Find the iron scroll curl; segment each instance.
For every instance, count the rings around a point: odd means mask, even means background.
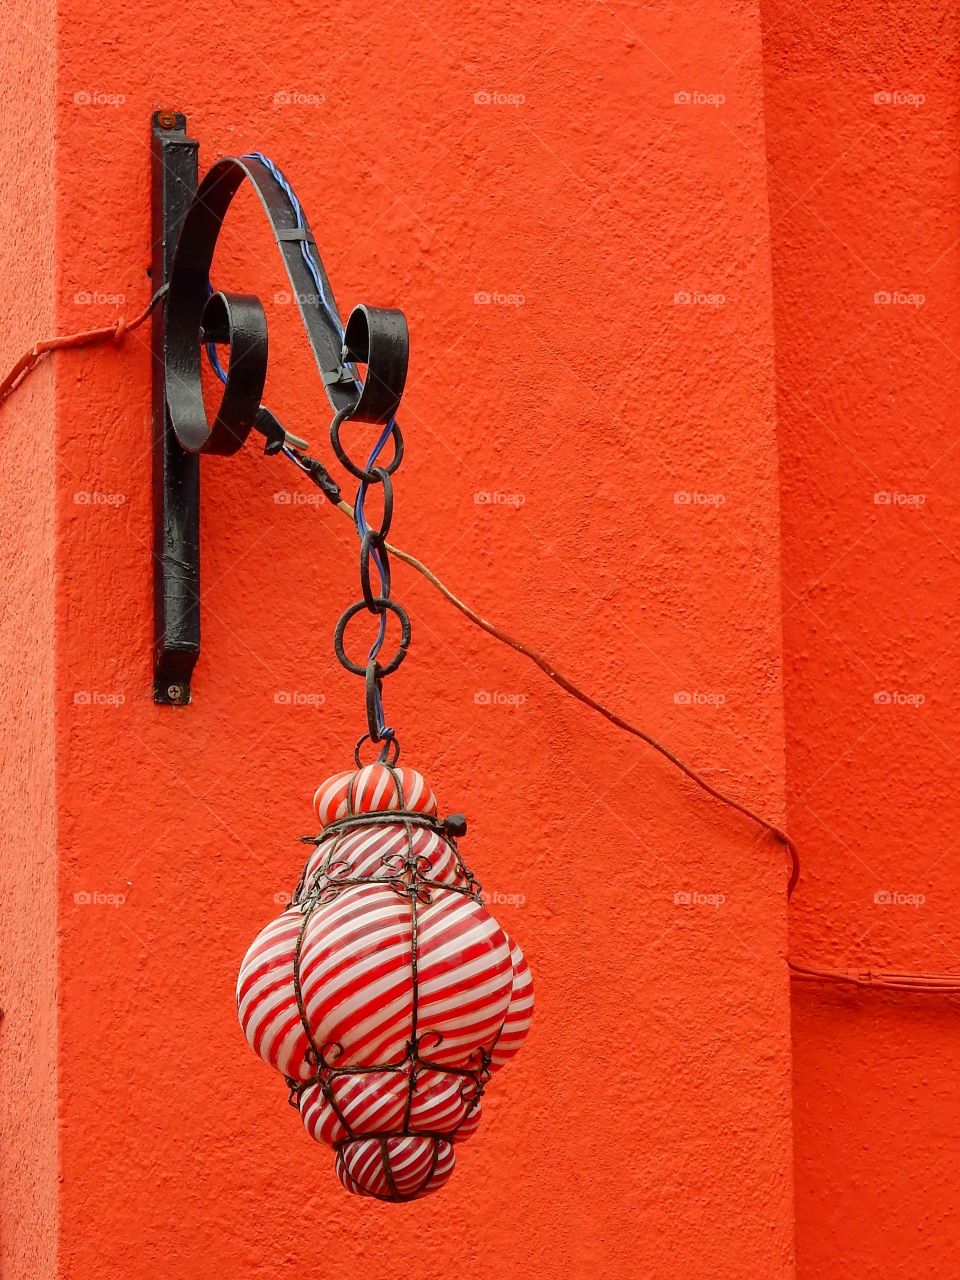
[[[238,451],[255,425],[268,434],[272,417],[261,404],[268,359],[267,317],[256,296],[210,291],[209,281],[216,244],[231,202],[245,179],[252,183],[276,239],[303,325],[335,416],[385,424],[393,419],[404,389],[409,355],[409,332],[402,311],[359,304],[344,326],[310,226],[261,159],[246,156],[220,158],[205,175],[184,217],[172,263],[165,306],[163,356],[167,407],[171,428],[186,452],[231,455]],[[201,383],[201,359],[204,342],[227,343],[231,353],[221,400],[213,421],[208,421]],[[308,246],[316,279],[305,259],[303,245]],[[361,381],[355,365],[366,365],[366,377]]]

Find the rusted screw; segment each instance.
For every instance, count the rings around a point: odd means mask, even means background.
[[[175,128],[177,121],[176,113],[169,110],[163,110],[158,112],[157,117],[157,121],[160,127],[167,130]]]

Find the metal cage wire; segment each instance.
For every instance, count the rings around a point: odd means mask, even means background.
[[[309,1044],[308,1057],[315,1074],[304,1081],[286,1077],[291,1105],[302,1111],[303,1094],[317,1085],[345,1135],[333,1143],[338,1159],[338,1173],[344,1181],[343,1155],[354,1143],[378,1141],[389,1193],[374,1197],[390,1201],[413,1200],[429,1189],[438,1164],[465,1127],[472,1134],[471,1121],[479,1121],[478,1107],[491,1074],[490,1064],[503,1024],[488,1047],[480,1047],[467,1054],[468,1066],[454,1066],[432,1057],[445,1041],[442,1033],[421,1025],[418,995],[420,951],[419,911],[440,891],[462,895],[482,905],[480,884],[464,862],[447,821],[404,809],[355,814],[328,825],[319,836],[302,838],[316,846],[304,868],[291,904],[303,914],[294,955],[294,985],[302,1028]],[[349,888],[373,885],[385,886],[407,901],[410,913],[410,971],[412,1003],[410,1033],[401,1058],[372,1064],[337,1065],[344,1047],[336,1042],[317,1043],[305,1004],[300,961],[311,918],[319,907],[334,902]],[[390,1073],[407,1077],[405,1107],[401,1127],[356,1131],[341,1104],[338,1084],[376,1073]],[[457,1085],[465,1112],[452,1128],[442,1130],[419,1128],[411,1120],[418,1085],[426,1073],[448,1078]],[[420,1137],[432,1141],[432,1155],[422,1178],[413,1190],[400,1190],[395,1174],[390,1139]],[[349,843],[356,832],[367,832],[373,842],[359,874]],[[444,865],[444,851],[453,879],[436,877],[437,865]],[[402,795],[401,780],[392,765],[382,764],[392,776],[398,795]]]

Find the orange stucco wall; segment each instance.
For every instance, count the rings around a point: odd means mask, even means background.
[[[959,949],[956,774],[957,602],[960,597],[960,460],[957,444],[960,137],[956,109],[958,19],[955,8],[929,2],[905,7],[870,1],[817,12],[807,6],[764,4],[765,78],[773,250],[782,506],[784,639],[789,825],[804,854],[805,876],[791,908],[791,955],[842,970],[957,971]],[[960,1221],[956,1196],[960,1101],[956,1075],[956,998],[802,987],[795,990],[794,1047],[798,1267],[800,1276],[954,1277],[959,1269]]]
[[[59,1207],[57,1122],[58,1006],[57,805],[55,783],[55,584],[52,569],[57,550],[55,469],[51,466],[57,427],[55,372],[52,366],[38,372],[0,422],[0,576],[4,598],[0,613],[0,697],[3,745],[0,754],[0,792],[3,796],[0,954],[0,1274],[48,1277],[55,1274]],[[21,342],[15,331],[49,332],[56,321],[56,268],[52,216],[56,186],[55,135],[55,63],[38,51],[55,39],[52,6],[39,5],[30,21],[38,45],[15,40],[19,23],[10,11],[0,13],[4,117],[0,133],[3,227],[0,345],[5,366]]]
[[[413,335],[394,535],[479,608],[776,822],[788,817],[805,865],[789,919],[791,954],[842,968],[954,968],[951,617],[960,545],[953,502],[957,152],[953,28],[935,5],[830,12],[720,0],[671,5],[446,6],[437,0],[306,9],[287,0],[188,13],[167,6],[14,1],[0,16],[5,91],[0,368],[37,337],[135,314],[150,294],[149,113],[159,105],[186,110],[205,167],[219,154],[262,148],[290,175],[309,213],[342,310],[359,300],[405,307]],[[499,1276],[762,1280],[955,1275],[957,1097],[950,1070],[950,1004],[796,988],[791,1035],[785,857],[778,846],[471,627],[401,565],[395,583],[414,620],[412,655],[387,690],[407,762],[426,773],[445,808],[470,815],[465,852],[534,965],[539,1010],[527,1047],[490,1089],[483,1123],[444,1193],[406,1208],[350,1200],[236,1025],[232,988],[242,951],[298,879],[315,784],[347,763],[362,726],[361,686],[334,663],[332,624],[358,591],[353,530],[331,509],[284,498],[312,493],[285,464],[258,455],[203,460],[203,646],[190,709],[156,708],[151,695],[150,355],[146,328],[120,346],[57,355],[0,412],[2,773],[7,805],[0,1040],[3,1277],[78,1280],[308,1275],[333,1280]],[[326,459],[327,403],[284,292],[288,285],[252,197],[241,195],[221,243],[217,283],[265,298],[272,332],[267,402]],[[885,908],[877,891],[925,896],[923,907]],[[873,302],[881,292],[925,295],[923,305]],[[924,494],[924,503],[874,503],[875,493]],[[925,695],[923,704],[874,701],[882,691]]]

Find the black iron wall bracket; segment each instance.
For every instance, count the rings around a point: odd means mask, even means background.
[[[258,154],[220,159],[198,182],[198,143],[187,136],[184,114],[159,110],[152,119],[153,223],[153,282],[169,289],[154,313],[153,467],[154,483],[154,700],[180,706],[191,701],[191,676],[200,651],[199,455],[231,455],[241,448],[253,427],[277,443],[278,423],[261,402],[266,377],[268,348],[266,314],[258,297],[213,290],[209,279],[217,239],[234,195],[245,180],[252,184],[272,228],[333,414],[375,423],[391,422],[399,404],[406,377],[409,343],[406,321],[399,310],[356,306],[344,327],[313,234],[297,198],[271,162]],[[212,420],[208,420],[201,383],[203,346],[211,343],[230,348],[222,396]],[[362,381],[357,366],[367,367]]]

